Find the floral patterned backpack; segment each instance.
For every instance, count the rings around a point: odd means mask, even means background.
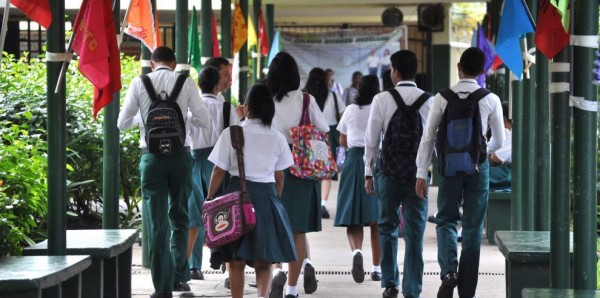
[[[338,167],[336,161],[331,152],[330,147],[329,135],[318,130],[316,126],[310,122],[309,109],[310,99],[308,93],[303,92],[303,106],[301,119],[298,126],[290,128],[290,132],[292,141],[292,154],[294,162],[290,170],[291,174],[300,178],[314,180],[319,180],[328,179],[334,176],[338,171]]]

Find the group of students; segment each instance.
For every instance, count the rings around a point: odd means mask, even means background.
[[[371,279],[382,283],[383,297],[398,297],[400,283],[397,263],[399,212],[401,203],[405,227],[405,248],[402,296],[419,298],[422,288],[423,262],[423,239],[427,214],[427,176],[436,131],[447,103],[441,95],[428,98],[418,111],[423,125],[423,137],[414,163],[418,168],[409,182],[400,182],[382,172],[379,154],[385,133],[398,105],[390,92],[380,92],[378,76],[368,75],[360,79],[356,96],[348,106],[331,89],[326,71],[314,67],[302,91],[297,63],[289,53],[279,52],[271,62],[266,79],[250,88],[242,106],[237,109],[226,102],[221,95],[231,84],[228,60],[221,58],[211,58],[199,74],[199,93],[191,78],[187,78],[176,101],[184,113],[188,135],[183,151],[165,156],[148,152],[143,122],[135,121],[137,113],[143,120],[147,116],[151,101],[140,78],[131,81],[118,122],[118,127],[123,130],[140,123],[140,145],[142,152],[140,167],[143,204],[149,215],[149,249],[151,273],[155,291],[150,297],[172,297],[172,291],[189,291],[189,279],[203,279],[201,271],[203,230],[201,208],[204,201],[240,188],[236,153],[231,143],[229,125],[241,125],[244,133],[245,171],[248,189],[254,205],[257,219],[256,229],[240,240],[219,250],[219,254],[228,265],[231,297],[243,297],[245,265],[254,266],[259,297],[298,298],[298,282],[303,272],[305,293],[315,293],[318,285],[310,257],[307,233],[320,231],[323,206],[322,199],[328,195],[331,182],[297,178],[289,172],[292,164],[290,128],[298,126],[302,113],[304,92],[308,92],[310,100],[308,110],[311,123],[324,133],[330,133],[333,153],[338,144],[348,150],[340,177],[337,210],[334,225],[346,228],[352,255],[352,276],[357,283],[364,280],[362,249],[363,227],[370,226],[373,264]],[[461,297],[473,297],[475,293],[483,217],[487,204],[488,161],[484,161],[478,174],[459,177],[442,177],[439,190],[437,223],[438,251],[442,282],[437,297],[451,297],[456,285]],[[402,50],[392,54],[390,77],[401,99],[410,107],[424,92],[414,84],[418,60],[412,51]],[[171,92],[177,78],[175,54],[168,47],[159,47],[152,53],[150,78],[155,90]],[[477,48],[469,48],[462,56],[458,68],[461,81],[450,89],[464,97],[478,88],[475,78],[482,72],[485,59]],[[483,129],[490,124],[494,137],[488,147],[493,153],[504,140],[500,102],[496,95],[490,93],[479,102]],[[457,259],[456,228],[460,198],[464,198],[463,245],[460,263]],[[288,275],[281,270],[281,263],[288,263]]]

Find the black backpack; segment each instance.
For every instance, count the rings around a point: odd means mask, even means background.
[[[436,136],[436,149],[439,160],[439,165],[438,170],[441,176],[454,176],[467,175],[479,173],[479,165],[486,160],[487,148],[486,141],[483,135],[481,123],[481,118],[478,102],[492,92],[489,89],[481,88],[469,94],[468,98],[462,99],[454,92],[448,88],[440,91],[440,93],[448,102],[447,106],[442,117],[441,123]]]
[[[416,158],[418,149],[423,132],[423,125],[419,110],[421,107],[432,95],[425,91],[411,106],[407,106],[395,87],[387,90],[393,97],[398,107],[391,119],[386,130],[384,137],[381,155],[382,169],[384,175],[393,177],[402,183],[412,183],[416,178]]]
[[[147,147],[149,152],[154,154],[167,155],[181,152],[185,146],[186,130],[185,124],[181,109],[176,101],[187,77],[186,75],[180,74],[170,94],[167,94],[164,90],[160,92],[161,98],[159,98],[150,79],[147,75],[142,75],[141,79],[152,102],[149,109],[144,124],[146,130],[145,137]]]

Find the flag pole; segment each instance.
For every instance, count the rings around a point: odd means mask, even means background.
[[[61,82],[65,79],[66,71],[70,62],[72,58],[72,45],[74,40],[74,36],[76,35],[76,30],[73,30],[68,43],[67,52],[71,54],[71,55],[68,60],[63,61],[55,89],[55,94],[59,94],[61,90]],[[74,29],[77,27],[75,26],[72,28]]]
[[[117,39],[118,45],[118,47],[120,51],[120,48],[122,43],[123,35],[125,31],[126,24],[128,16],[130,11],[131,3],[134,3],[132,2],[131,1],[126,11],[123,22],[122,21],[121,29],[118,35],[118,41]]]
[[[1,59],[3,55],[4,46],[7,30],[7,24],[9,16],[10,6],[10,0],[6,0],[6,4],[4,9],[4,13],[2,21],[2,25],[0,35],[0,71],[1,69]]]

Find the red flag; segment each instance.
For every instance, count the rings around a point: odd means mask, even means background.
[[[120,56],[117,44],[115,26],[112,13],[112,9],[110,0],[84,0],[77,16],[73,29],[74,34],[73,49],[79,56],[79,70],[94,86],[94,91],[93,114],[95,119],[99,110],[113,100],[113,93],[121,89],[121,81]]]
[[[267,30],[265,22],[263,15],[262,9],[259,9],[259,32],[258,36],[261,49],[261,52],[262,56],[267,56],[269,52],[269,41],[267,35]]]
[[[570,37],[570,32],[565,32],[564,28],[561,21],[561,15],[556,7],[551,4],[549,0],[543,0],[539,10],[538,23],[535,35],[535,43],[540,51],[549,59],[553,58],[568,44]]]
[[[218,38],[217,29],[216,19],[214,13],[212,13],[212,39],[213,47],[212,56],[215,57],[220,57],[221,55]]]
[[[22,11],[32,20],[38,23],[43,27],[47,29],[50,27],[52,20],[52,15],[50,7],[49,0],[10,0],[11,4],[18,8]]]

